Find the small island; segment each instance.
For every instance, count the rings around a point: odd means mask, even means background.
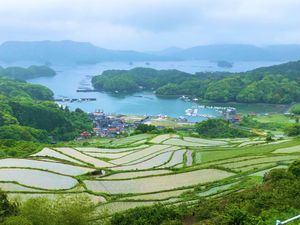
[[[233,63],[227,62],[229,61],[221,60],[219,61],[217,61],[217,66],[223,68],[232,68],[233,67]]]
[[[0,66],[0,76],[4,77],[8,77],[17,79],[22,80],[27,80],[36,78],[41,77],[48,77],[55,76],[56,74],[56,72],[54,70],[47,66],[38,66],[32,65],[34,66],[29,66],[28,68],[18,67],[10,67],[4,68]]]

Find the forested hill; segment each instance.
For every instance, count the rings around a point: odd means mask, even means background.
[[[101,90],[112,92],[116,91],[122,93],[131,93],[136,92],[143,89],[148,90],[155,90],[171,82],[181,83],[186,80],[190,79],[191,75],[187,73],[176,70],[158,70],[147,68],[135,68],[131,70],[109,70],[105,71],[99,76],[93,77],[92,82],[95,88]]]
[[[92,129],[92,122],[84,112],[78,109],[74,112],[69,111],[67,107],[65,110],[52,101],[53,97],[53,92],[44,86],[31,84],[24,82],[15,80],[8,78],[0,77],[0,150],[3,143],[9,143],[9,146],[4,145],[4,148],[8,148],[14,145],[15,141],[46,142],[51,141],[50,137],[52,137],[56,140],[71,140],[83,131]],[[19,150],[11,152],[6,152],[6,154],[18,154]],[[19,151],[30,151],[30,147],[27,149],[22,149]],[[4,152],[0,151],[0,157],[3,157]],[[6,140],[11,140],[8,142],[4,141]]]
[[[19,67],[10,67],[4,68],[0,66],[0,76],[2,76],[19,79],[22,80],[26,80],[40,77],[55,76],[56,74],[56,72],[52,69],[46,66],[31,66],[27,68]]]
[[[300,61],[274,66],[256,69],[245,73],[200,72],[195,74],[190,74],[174,70],[157,70],[145,68],[137,68],[130,70],[112,70],[106,71],[101,75],[93,77],[92,82],[95,89],[103,91],[122,93],[127,94],[145,90],[155,91],[156,95],[187,95],[196,97],[204,100],[218,102],[232,102],[255,103],[268,103],[283,104],[300,101],[300,79],[298,74],[300,74]]]
[[[277,74],[281,74],[291,79],[292,79],[296,80],[300,82],[300,61],[296,61],[294,62],[290,62],[278,65],[271,66],[267,67],[263,67],[250,71],[253,73],[262,73]]]

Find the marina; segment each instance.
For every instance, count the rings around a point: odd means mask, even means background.
[[[212,106],[200,105],[196,105],[198,106],[194,106],[185,110],[185,114],[186,116],[197,117],[201,117],[209,119],[212,118],[223,117],[228,119],[230,115],[236,115],[237,111],[237,109],[233,107],[228,107]],[[204,114],[201,112],[206,109],[213,110],[218,113],[218,115]]]

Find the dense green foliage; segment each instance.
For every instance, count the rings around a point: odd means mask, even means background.
[[[6,125],[0,127],[0,139],[22,140],[27,141],[33,141],[48,142],[49,140],[48,134],[45,130],[37,129],[31,127],[16,125]]]
[[[136,209],[133,209],[129,210],[124,214],[125,213],[120,213],[114,214],[111,220],[111,225],[159,225],[163,224],[168,225],[174,224],[172,225],[180,225],[182,224],[181,219],[182,219],[182,215],[174,208],[168,207],[168,208],[161,205],[157,205],[154,207],[140,207]]]
[[[0,76],[2,76],[19,79],[24,80],[31,79],[39,77],[50,76],[55,76],[56,74],[56,72],[52,69],[46,66],[31,66],[27,68],[17,67],[8,67],[6,68],[0,67]]]
[[[53,92],[49,89],[41,85],[32,84],[7,78],[1,77],[0,78],[0,95],[5,95],[5,96],[10,97],[24,97],[41,100],[52,100],[53,96]],[[0,100],[1,100],[1,96],[0,96]]]
[[[38,85],[29,84],[25,82],[18,81],[6,78],[0,78],[0,139],[8,139],[28,141],[32,141],[49,142],[49,136],[53,136],[57,140],[70,140],[77,136],[81,132],[87,130],[91,130],[93,126],[92,122],[84,112],[78,109],[73,112],[69,111],[68,108],[63,109],[53,102],[45,100],[51,100],[53,95],[52,91],[45,87]]]
[[[11,216],[7,215],[2,224],[5,225],[92,225],[101,224],[93,220],[95,213],[95,206],[88,197],[62,197],[52,200],[46,198],[40,197],[36,198],[30,199],[21,204],[18,209],[16,213]]]
[[[300,124],[294,124],[289,126],[285,129],[285,133],[289,136],[296,136],[300,135]]]
[[[11,139],[0,139],[0,150],[1,148],[0,154],[0,158],[11,157],[24,157],[40,150],[44,147],[44,144],[39,142],[23,141],[18,141]]]
[[[189,74],[175,70],[160,70],[140,68],[136,68],[129,71],[123,70],[110,70],[103,72],[102,76],[97,76],[93,77],[92,82],[93,85],[96,89],[101,90],[112,92],[118,91],[120,93],[133,93],[142,90],[155,90],[162,86],[170,83],[170,80],[178,84],[186,80],[191,76]]]
[[[276,169],[266,174],[264,184],[247,190],[240,193],[230,195],[217,200],[204,200],[196,207],[195,207],[193,212],[200,221],[205,221],[209,224],[222,224],[226,225],[233,224],[273,224],[276,219],[285,219],[299,214],[300,183],[299,178],[299,162],[295,162],[288,170],[282,169]]]
[[[176,131],[174,129],[170,128],[165,128],[167,127],[161,128],[159,128],[153,125],[141,124],[139,124],[134,131],[134,134],[140,134],[145,133],[158,134],[171,133],[175,133]]]
[[[196,122],[195,128],[196,132],[203,137],[210,138],[224,138],[245,137],[249,137],[255,135],[246,130],[243,130],[239,128],[233,127],[233,125],[226,121],[222,119],[208,119],[208,120],[197,123]]]
[[[95,89],[112,92],[125,93],[132,93],[144,90],[148,90],[155,91],[157,95],[184,95],[193,96],[205,100],[217,102],[229,102],[233,101],[247,103],[268,103],[283,104],[300,101],[300,79],[296,75],[300,66],[300,61],[270,67],[262,68],[244,73],[202,73],[190,74],[174,70],[157,70],[146,68],[137,68],[130,70],[111,70],[103,72],[101,76],[96,76],[92,79],[92,83]]]
[[[153,125],[141,124],[139,124],[135,130],[135,133],[148,133],[159,130]]]
[[[300,115],[300,104],[296,104],[292,106],[290,110],[291,113],[298,115]]]
[[[4,193],[0,192],[0,222],[2,222],[3,221],[5,217],[11,216],[17,213],[17,205],[13,203],[9,202],[7,195]]]
[[[63,109],[53,102],[33,100],[29,98],[8,98],[2,97],[2,102],[0,98],[0,104],[4,106],[4,108],[0,110],[0,128],[0,138],[32,141],[36,140],[44,142],[49,139],[47,136],[52,136],[58,140],[70,140],[77,136],[81,132],[87,130],[91,130],[93,126],[91,121],[85,113],[80,110],[77,110],[73,112],[67,109],[69,108]]]

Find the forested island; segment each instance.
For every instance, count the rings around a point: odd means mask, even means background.
[[[186,73],[176,70],[158,70],[146,68],[135,68],[131,70],[112,70],[104,71],[101,75],[93,77],[92,82],[94,88],[100,91],[112,92],[126,94],[130,94],[141,91],[153,91],[158,95],[172,95],[177,96],[184,95],[196,97],[204,101],[221,102],[261,103],[286,104],[300,101],[300,79],[298,73],[300,66],[300,61],[273,66],[261,68],[246,72],[240,73],[218,72],[200,72],[193,74]]]
[[[217,63],[218,67],[225,68],[232,68],[233,66],[233,64],[229,62],[224,60],[219,60],[221,61],[217,61]]]
[[[40,77],[44,77],[55,76],[56,74],[56,72],[52,69],[46,66],[36,66],[32,65],[34,66],[29,66],[28,68],[18,67],[10,67],[4,68],[0,66],[0,76],[13,78],[22,80],[26,80]]]

